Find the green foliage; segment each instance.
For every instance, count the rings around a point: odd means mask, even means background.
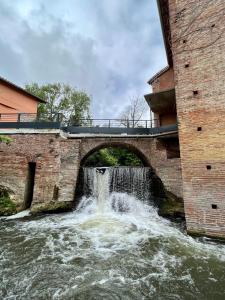
[[[143,166],[143,164],[140,158],[135,154],[129,150],[125,148],[109,148],[109,153],[115,157],[117,158],[117,165],[120,166]]]
[[[0,135],[0,144],[2,142],[8,144],[12,142],[12,139],[11,138],[6,136]]]
[[[89,156],[85,163],[85,166],[99,167],[104,166],[116,166],[118,165],[118,161],[117,158],[112,155],[107,148],[103,148],[105,149],[101,149],[98,151]]]
[[[111,148],[106,148],[98,150],[88,157],[85,163],[85,166],[95,167],[99,167],[103,166],[107,167],[108,166],[143,166],[143,164],[141,160],[132,152],[131,153],[128,149],[122,148],[115,148],[109,147]]]
[[[59,83],[40,85],[36,83],[26,84],[25,88],[27,91],[41,98],[47,102],[39,104],[38,111],[40,117],[44,119],[47,117],[50,121],[54,121],[58,113],[62,114],[64,121],[70,121],[73,123],[80,123],[80,120],[84,118],[89,118],[90,103],[91,99],[84,91],[80,91],[68,85]]]
[[[0,215],[6,215],[4,216],[14,214],[16,213],[16,206],[7,195],[1,195],[0,198]]]

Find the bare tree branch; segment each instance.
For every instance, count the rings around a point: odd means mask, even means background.
[[[121,114],[120,116],[121,122],[124,126],[131,127],[136,127],[141,119],[144,113],[145,109],[145,103],[143,99],[139,97],[134,97],[130,99],[130,103],[124,110]]]
[[[180,32],[178,31],[177,35],[172,37],[172,41],[169,41],[171,46],[172,51],[178,54],[182,52],[189,52],[203,49],[211,46],[217,42],[222,37],[225,32],[224,24],[225,20],[225,4],[224,0],[198,0],[198,1],[186,3],[185,7],[181,8],[177,14],[176,13],[175,22],[179,30],[179,22],[183,19],[185,24],[180,28]]]

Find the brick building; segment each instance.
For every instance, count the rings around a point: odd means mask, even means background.
[[[37,112],[38,104],[41,102],[46,102],[41,99],[30,93],[18,86],[1,77],[0,78],[0,122],[15,121],[17,120],[19,114],[36,114]]]
[[[175,97],[175,90],[174,77],[173,68],[168,66],[162,70],[152,77],[148,82],[152,87],[153,93],[146,95],[145,96],[147,103],[148,103],[153,114],[156,125],[161,126],[169,125],[177,123],[176,102]]]
[[[158,4],[168,63],[168,67],[157,74],[149,81],[153,88],[153,93],[146,96],[147,101],[161,124],[167,124],[174,121],[177,114],[179,133],[183,186],[183,193],[188,233],[220,237],[225,237],[225,116],[225,0],[219,0],[178,0],[158,0]]]

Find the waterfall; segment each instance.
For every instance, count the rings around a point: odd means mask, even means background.
[[[110,192],[117,192],[126,193],[132,195],[141,200],[145,201],[149,201],[151,198],[152,176],[152,172],[151,168],[145,167],[121,167],[117,168],[109,168],[111,182],[110,187]]]
[[[98,212],[102,213],[109,209],[113,209],[117,211],[129,211],[129,204],[125,195],[129,195],[134,197],[147,203],[152,202],[152,172],[151,168],[145,167],[115,167],[93,168],[83,167],[83,195],[87,197],[92,197],[96,200],[96,204]]]

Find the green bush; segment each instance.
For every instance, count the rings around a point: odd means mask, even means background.
[[[5,216],[14,214],[18,211],[16,211],[16,207],[15,203],[13,203],[11,199],[6,195],[1,195],[0,198],[0,215],[1,215]]]
[[[128,149],[124,148],[118,148],[111,147],[107,148],[104,148],[99,150],[95,152],[87,158],[84,165],[88,167],[100,167],[105,166],[103,167],[116,166],[143,166],[143,164],[141,160],[132,152]]]
[[[12,139],[10,137],[6,136],[0,135],[0,142],[2,142],[8,144],[12,142]]]

